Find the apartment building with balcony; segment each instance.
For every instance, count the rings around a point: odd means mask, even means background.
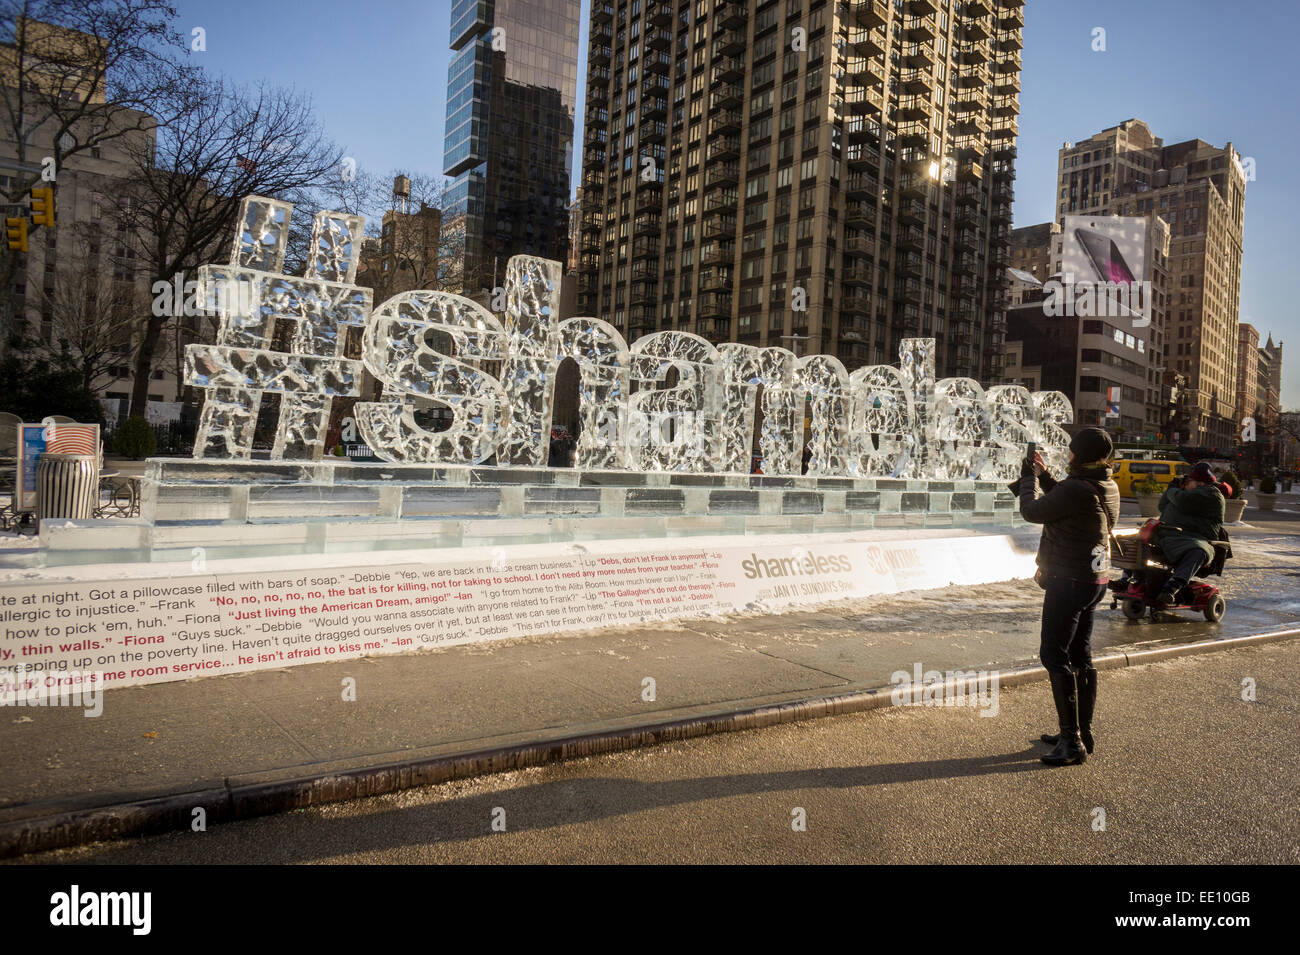
[[[693,332],[715,342],[730,341],[836,355],[847,367],[894,362],[903,337],[934,336],[940,374],[1000,378],[1019,92],[1022,3],[938,0],[593,0],[590,25],[580,227],[579,310],[611,321],[630,340],[667,328]]]

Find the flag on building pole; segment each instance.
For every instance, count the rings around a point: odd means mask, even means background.
[[[1113,386],[1108,389],[1107,409],[1105,417],[1108,419],[1120,417],[1119,404],[1122,391],[1121,387],[1117,386]]]

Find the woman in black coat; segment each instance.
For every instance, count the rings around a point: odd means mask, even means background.
[[[1094,609],[1105,593],[1109,574],[1109,535],[1119,516],[1120,496],[1109,463],[1114,447],[1108,434],[1100,428],[1083,428],[1071,441],[1068,475],[1058,483],[1046,472],[1040,455],[1025,463],[1017,487],[1021,513],[1026,521],[1044,525],[1037,557],[1037,580],[1045,591],[1041,627],[1040,658],[1050,677],[1060,732],[1042,738],[1056,747],[1042,761],[1051,765],[1082,763],[1093,750],[1091,722],[1096,700],[1097,672],[1092,664],[1091,643]],[[1046,493],[1039,497],[1040,480]]]

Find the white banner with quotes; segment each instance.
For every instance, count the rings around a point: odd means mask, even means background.
[[[196,677],[559,632],[625,626],[745,611],[776,611],[880,594],[1012,580],[1033,575],[1036,539],[1001,535],[874,540],[826,534],[807,547],[771,537],[693,547],[692,540],[638,542],[588,553],[501,556],[491,559],[303,568],[251,573],[196,573],[164,577],[0,583],[0,693],[60,671],[102,673],[105,686],[159,683]]]

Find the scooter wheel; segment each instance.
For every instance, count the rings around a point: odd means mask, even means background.
[[[1129,620],[1141,620],[1145,613],[1146,608],[1142,601],[1132,598],[1124,600],[1122,604],[1122,612]]]
[[[1215,623],[1219,622],[1223,618],[1226,608],[1226,603],[1222,595],[1216,594],[1209,602],[1203,610],[1203,615],[1208,622]]]

